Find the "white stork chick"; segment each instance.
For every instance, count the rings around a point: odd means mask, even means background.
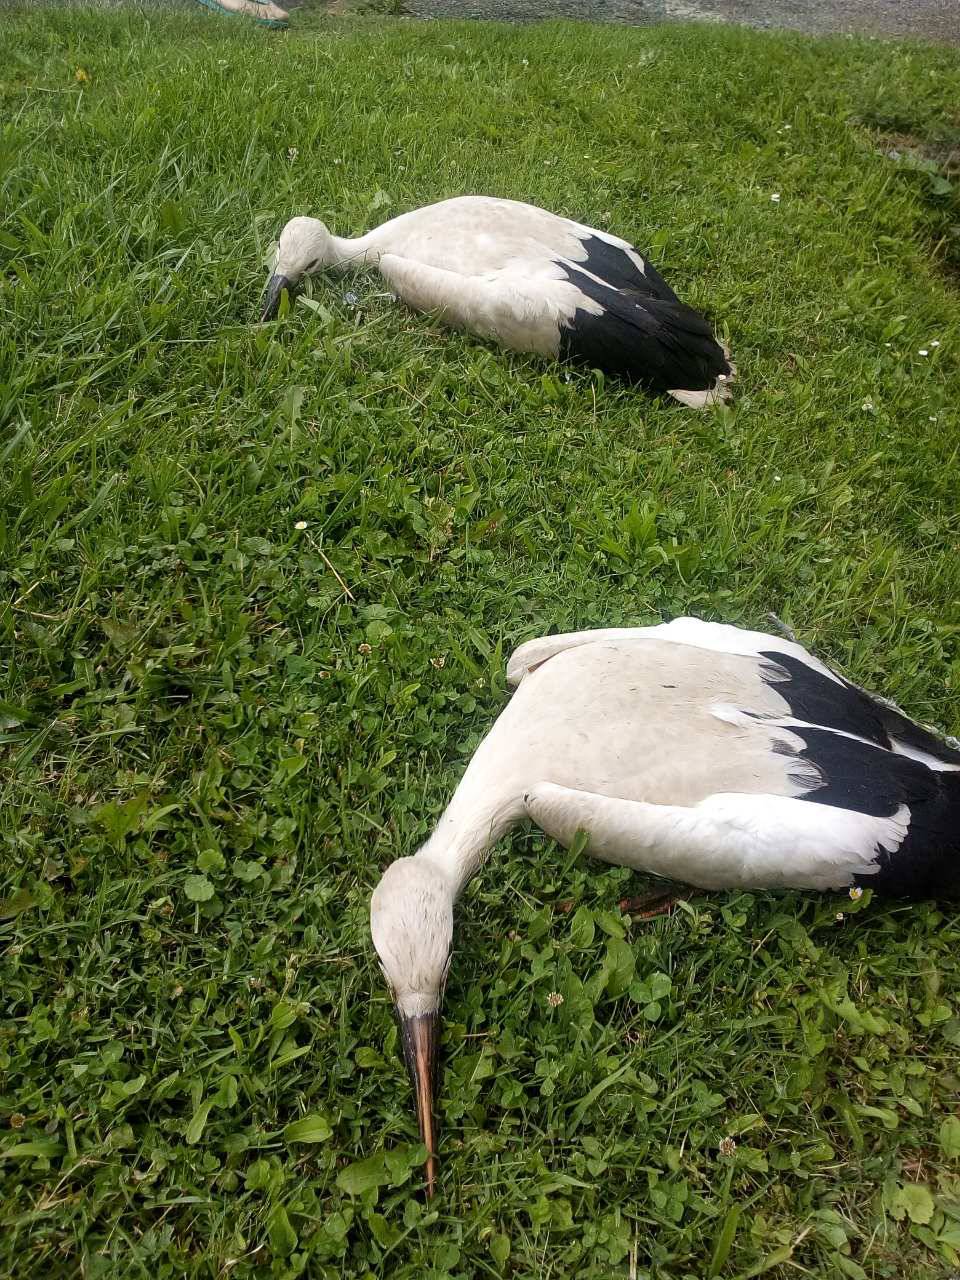
[[[282,230],[273,272],[264,295],[261,320],[274,318],[284,289],[292,290],[303,277],[319,270],[375,266],[397,296],[417,311],[438,312],[446,323],[496,341],[505,347],[586,364],[699,409],[727,398],[735,370],[704,317],[681,302],[652,265],[625,240],[518,201],[466,195],[402,214],[357,239],[338,238],[316,219],[296,216]]]
[[[431,1153],[427,1190],[434,1186],[432,1102],[439,1010],[452,951],[454,902],[491,847],[512,825],[528,817],[566,847],[583,830],[590,853],[603,860],[706,889],[806,889],[828,891],[869,886],[882,895],[913,897],[960,897],[960,751],[831,671],[796,642],[734,627],[685,618],[645,628],[588,631],[528,641],[513,654],[506,674],[516,693],[478,748],[433,834],[416,854],[390,864],[371,898],[371,934],[400,1017],[406,1061],[414,1084],[422,1139]]]

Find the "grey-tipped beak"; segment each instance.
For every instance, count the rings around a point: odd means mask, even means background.
[[[420,1135],[428,1153],[425,1169],[427,1197],[432,1197],[435,1191],[436,1171],[435,1157],[436,1153],[433,1107],[438,1060],[439,1012],[411,1016],[399,1014],[404,1056],[413,1088]]]
[[[263,298],[260,319],[262,323],[275,318],[280,306],[283,291],[287,289],[288,293],[292,293],[292,282],[283,274],[273,274],[268,281]]]

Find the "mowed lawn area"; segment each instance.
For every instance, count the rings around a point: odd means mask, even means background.
[[[950,139],[960,88],[956,51],[708,28],[506,27],[303,16],[280,36],[193,10],[16,10],[3,14],[0,336],[0,840],[0,1274],[27,1277],[663,1278],[795,1276],[948,1280],[960,1255],[960,934],[957,908],[796,894],[694,897],[668,920],[624,920],[617,901],[652,885],[520,831],[465,893],[446,1002],[439,1197],[424,1202],[412,1099],[367,925],[368,897],[385,864],[425,838],[482,734],[505,703],[504,662],[516,643],[552,630],[645,623],[686,613],[764,628],[773,609],[819,654],[923,720],[960,731],[960,293],[948,267],[960,218],[949,176],[886,158],[889,147]],[[275,325],[253,324],[271,242],[292,213],[313,213],[348,235],[425,202],[466,191],[523,198],[633,238],[729,341],[741,372],[733,408],[701,414],[457,335],[396,305],[373,278],[321,281]]]

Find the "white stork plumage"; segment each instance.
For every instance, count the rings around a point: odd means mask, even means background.
[[[517,691],[479,747],[430,838],[415,855],[390,864],[372,896],[370,931],[400,1017],[406,1059],[413,1080],[423,1142],[434,1153],[432,1102],[439,1009],[452,948],[454,902],[494,842],[525,817],[566,846],[583,830],[589,852],[600,859],[708,890],[797,888],[826,891],[869,886],[882,895],[917,897],[960,897],[960,750],[834,673],[795,641],[684,617],[667,624],[550,636],[523,644],[510,658],[506,678]],[[435,1178],[432,1158],[426,1171],[429,1191]]]
[[[698,408],[728,399],[734,367],[701,314],[681,303],[654,267],[625,240],[519,201],[466,195],[402,214],[357,239],[338,238],[316,219],[296,216],[282,229],[274,268],[264,295],[261,319],[275,317],[284,288],[291,291],[303,277],[319,270],[375,266],[397,296],[417,311],[437,311],[448,324],[494,340],[505,347],[586,364]]]

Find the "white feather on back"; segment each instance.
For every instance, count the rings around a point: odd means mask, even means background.
[[[788,654],[838,683],[842,683],[832,671],[799,644],[781,637],[690,617],[680,617],[669,622],[642,627],[598,629],[537,638],[520,645],[512,654],[507,665],[507,682],[513,686],[518,685],[526,673],[540,666],[550,658],[569,649],[608,640],[631,644],[659,640],[728,655],[753,656],[771,652]]]
[[[457,197],[400,215],[362,237],[363,246],[469,277],[508,275],[518,279],[561,279],[562,273],[554,261],[559,256],[578,262],[587,258],[582,241],[593,235],[630,253],[633,261],[643,271],[644,261],[624,240],[523,202],[480,196]]]

